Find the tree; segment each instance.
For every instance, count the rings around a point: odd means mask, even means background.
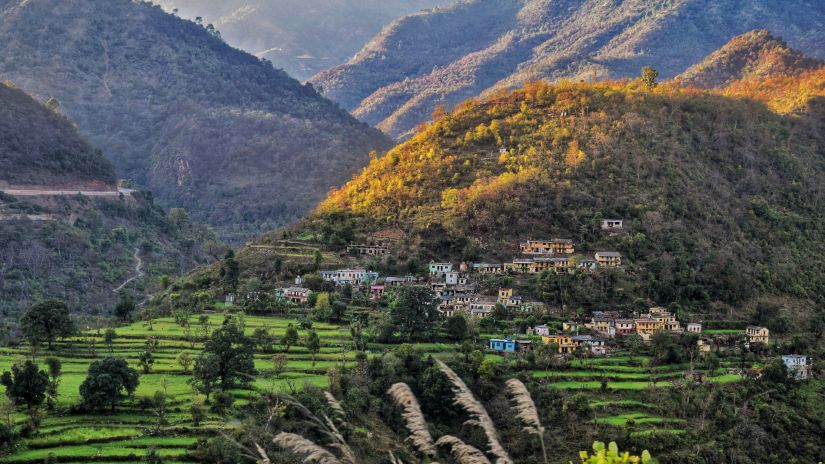
[[[657,80],[659,74],[657,70],[648,66],[642,67],[641,83],[648,89],[652,90],[658,85]]]
[[[261,352],[269,352],[272,348],[275,341],[273,337],[268,328],[264,327],[258,327],[253,331],[252,338],[254,340],[255,344]]]
[[[216,389],[220,380],[219,373],[220,362],[217,356],[211,353],[202,352],[196,357],[192,377],[189,381],[194,390],[206,396],[206,400],[209,401],[210,394]]]
[[[93,362],[88,368],[87,377],[80,386],[80,393],[83,405],[90,409],[99,409],[108,406],[111,412],[115,414],[117,405],[121,402],[123,394],[132,395],[139,384],[139,373],[130,367],[124,358],[109,357],[102,360]]]
[[[289,352],[290,347],[298,342],[299,336],[297,329],[290,323],[286,329],[284,337],[282,339],[282,345],[284,345],[286,352]]]
[[[438,304],[436,296],[430,289],[423,287],[404,286],[396,292],[390,306],[390,320],[403,337],[410,340],[425,336],[432,332],[435,323],[439,321],[441,316],[437,308]]]
[[[47,373],[38,369],[38,366],[31,361],[27,360],[21,365],[16,364],[11,367],[11,372],[5,371],[0,378],[0,383],[6,387],[6,395],[16,404],[25,405],[29,411],[42,404],[46,397],[46,392],[49,383],[49,379]]]
[[[467,337],[468,329],[468,325],[466,319],[461,315],[458,314],[451,317],[445,322],[444,327],[448,337],[453,340],[458,341],[462,341]]]
[[[194,398],[189,409],[192,420],[194,427],[199,427],[200,423],[205,417],[205,415],[202,401],[198,398]]]
[[[176,358],[176,362],[180,365],[184,373],[188,373],[193,361],[192,355],[187,351],[183,351],[178,354]]]
[[[62,369],[62,364],[59,358],[53,357],[47,357],[44,361],[48,369],[49,383],[47,389],[47,402],[49,409],[53,408],[56,402]]]
[[[108,328],[104,333],[104,342],[109,350],[111,355],[113,355],[113,343],[117,335],[116,331],[112,328]]]
[[[204,352],[216,356],[218,373],[222,389],[228,389],[233,387],[238,383],[247,384],[252,380],[251,376],[256,373],[254,366],[254,342],[249,337],[245,336],[236,318],[229,317],[224,320],[222,327],[213,332],[212,337],[205,343]]]
[[[312,330],[308,333],[305,342],[307,349],[310,353],[312,357],[312,366],[315,367],[315,360],[316,356],[320,349],[320,339],[316,331]]]
[[[144,374],[150,373],[152,366],[155,362],[154,356],[151,351],[143,351],[138,358],[139,365],[142,367]]]
[[[240,274],[240,270],[238,262],[235,259],[235,252],[231,249],[226,252],[220,271],[221,282],[226,290],[232,291],[236,289],[238,285],[238,281]]]
[[[273,376],[277,378],[285,371],[287,366],[288,360],[288,356],[284,354],[277,354],[272,357],[273,371]]]
[[[74,324],[70,316],[68,306],[64,303],[57,300],[47,300],[36,304],[29,308],[20,320],[21,329],[24,335],[32,345],[38,345],[45,341],[48,345],[49,350],[53,349],[53,343],[57,338],[70,336],[74,334]]]
[[[162,391],[155,391],[153,398],[153,408],[154,412],[158,419],[155,432],[159,432],[161,427],[167,424],[168,398],[167,394]]]
[[[134,313],[136,310],[136,306],[133,295],[125,290],[121,290],[118,294],[118,302],[115,307],[113,313],[116,318],[120,321],[127,322],[131,321]]]

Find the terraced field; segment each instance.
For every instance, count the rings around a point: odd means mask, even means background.
[[[97,462],[137,462],[152,449],[167,462],[193,462],[191,451],[198,440],[214,435],[230,426],[222,417],[210,413],[196,428],[188,411],[194,400],[202,401],[203,397],[194,393],[188,382],[190,375],[182,370],[175,357],[186,350],[194,356],[202,350],[203,329],[196,316],[191,316],[188,331],[169,317],[116,328],[116,338],[108,346],[104,341],[103,330],[94,330],[55,344],[55,351],[35,353],[36,361],[41,363],[46,356],[57,356],[63,363],[63,373],[59,388],[58,407],[44,417],[38,434],[25,440],[20,448],[4,461],[18,463],[61,462],[74,463]],[[548,388],[563,389],[586,395],[596,424],[601,427],[620,427],[639,435],[684,433],[684,423],[644,400],[651,388],[670,388],[689,367],[685,365],[651,366],[649,357],[619,355],[613,357],[571,361],[565,369],[534,371],[533,376]],[[270,391],[299,389],[308,384],[323,386],[328,383],[328,369],[354,364],[355,356],[348,326],[316,323],[312,326],[321,339],[321,349],[314,359],[304,346],[291,346],[288,352],[286,368],[276,376],[272,359],[275,353],[256,353],[255,364],[259,374],[253,385],[256,389]],[[138,357],[150,339],[157,340],[151,372],[140,376],[140,384],[133,398],[120,405],[117,415],[104,415],[72,413],[72,407],[80,403],[79,388],[92,361],[111,355],[124,357],[132,368],[139,369]],[[298,320],[286,318],[245,316],[245,333],[251,335],[257,328],[266,327],[279,341],[290,323],[298,327]],[[141,407],[141,399],[151,397],[159,390],[172,397],[166,423],[162,426],[151,407]],[[0,349],[0,370],[8,370],[13,363],[33,356],[29,347]],[[448,343],[418,343],[416,349],[444,359],[456,350],[456,345]],[[730,382],[740,380],[724,363],[715,371],[706,373],[710,382]],[[219,327],[223,320],[223,314],[213,314],[209,316],[210,331]],[[248,390],[235,390],[236,402],[243,403],[252,392]],[[369,346],[372,353],[379,353],[396,347],[374,344]],[[500,360],[502,355],[487,352],[487,359]],[[301,338],[308,332],[299,329]],[[19,413],[18,422],[26,418]],[[282,348],[275,344],[276,353]]]
[[[184,329],[170,318],[154,320],[151,324],[137,323],[116,329],[117,335],[109,350],[103,339],[103,331],[94,331],[56,344],[55,351],[36,354],[39,362],[46,356],[56,356],[63,362],[63,373],[59,388],[58,408],[44,419],[38,435],[27,440],[16,453],[6,458],[6,462],[25,463],[53,461],[66,462],[136,462],[152,447],[168,463],[192,461],[189,452],[198,439],[210,436],[227,426],[221,417],[212,414],[195,429],[188,410],[196,396],[188,383],[189,377],[176,362],[176,356],[184,350],[196,355],[202,348],[202,342],[187,342]],[[131,367],[138,369],[138,356],[144,349],[147,338],[157,338],[158,346],[153,352],[155,362],[149,374],[141,374],[135,399],[120,405],[117,415],[69,414],[69,408],[80,401],[79,386],[85,378],[88,366],[93,360],[112,355],[125,357]],[[286,370],[276,378],[273,374],[272,354],[256,354],[255,365],[261,374],[253,385],[261,390],[299,388],[308,383],[324,386],[327,382],[326,371],[330,368],[353,363],[355,353],[351,350],[349,328],[315,322],[314,327],[323,344],[314,362],[304,346],[294,346],[289,349]],[[158,419],[151,410],[144,410],[139,407],[139,398],[152,396],[157,391],[164,391],[172,397],[166,426],[158,427]],[[245,331],[250,335],[257,327],[268,327],[277,338],[282,337],[289,323],[297,325],[296,319],[246,316]],[[0,370],[7,370],[14,362],[32,356],[28,347],[0,350]],[[212,330],[221,324],[224,316],[216,314],[209,317]],[[237,402],[243,402],[249,391],[234,391]],[[197,317],[189,320],[194,333],[198,324]],[[302,338],[308,331],[298,330]]]
[[[646,393],[655,388],[671,388],[675,382],[682,380],[690,365],[680,364],[657,366],[650,365],[651,358],[644,356],[629,357],[620,354],[613,357],[571,361],[568,369],[545,371],[536,371],[532,374],[549,388],[572,390],[586,395],[594,415],[593,422],[599,425],[622,428],[635,437],[660,434],[686,434],[683,420],[668,416],[669,411],[661,411],[658,406],[644,400]],[[712,372],[696,369],[706,375],[706,382],[733,382],[741,380],[740,375],[732,373],[731,365],[723,362],[720,368]]]

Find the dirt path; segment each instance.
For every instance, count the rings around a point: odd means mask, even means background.
[[[135,190],[120,188],[116,191],[84,191],[62,190],[51,190],[29,189],[0,189],[0,191],[13,196],[67,196],[80,194],[86,196],[119,196],[121,193],[125,195],[133,193]]]
[[[142,261],[139,256],[139,249],[135,247],[134,255],[135,261],[136,259],[135,272],[136,274],[125,281],[119,286],[112,291],[117,293],[132,281],[145,275],[145,274],[142,270]]]

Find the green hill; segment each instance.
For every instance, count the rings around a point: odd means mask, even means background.
[[[0,108],[0,139],[4,145],[0,162],[0,185],[35,186],[42,185],[61,186],[74,183],[107,185],[114,189],[116,179],[113,167],[100,152],[77,135],[75,128],[68,119],[38,103],[11,83],[0,85],[0,100],[3,104]]]
[[[63,110],[81,130],[114,164],[120,177],[130,179],[154,192],[164,207],[185,207],[196,220],[214,225],[222,236],[237,241],[300,217],[334,185],[338,185],[368,162],[369,151],[390,148],[387,139],[315,92],[264,61],[226,45],[214,31],[166,13],[149,3],[126,0],[71,0],[56,2],[44,0],[1,0],[0,5],[0,78],[10,79],[26,91],[44,99],[55,96]]]
[[[314,76],[310,82],[361,119],[378,127],[394,137],[408,137],[420,122],[427,120],[438,105],[451,106],[474,96],[492,93],[503,87],[517,88],[533,80],[581,79],[586,80],[636,76],[641,66],[655,66],[663,77],[671,78],[700,61],[737,35],[759,28],[765,28],[785,38],[794,47],[817,58],[825,58],[822,22],[825,18],[825,6],[820,2],[792,3],[776,0],[685,0],[608,2],[597,0],[549,2],[544,0],[473,0],[400,19],[387,27],[346,63]]]
[[[518,254],[518,240],[557,237],[573,238],[584,257],[600,250],[619,251],[624,259],[623,302],[639,298],[666,304],[676,302],[701,309],[719,303],[736,306],[763,296],[819,299],[825,279],[825,240],[823,190],[825,179],[825,143],[821,136],[825,120],[822,93],[825,69],[805,76],[805,86],[785,83],[772,89],[819,88],[795,114],[781,114],[739,92],[734,99],[721,94],[682,89],[671,83],[648,91],[639,82],[587,84],[582,83],[532,84],[514,93],[481,101],[472,99],[379,159],[322,203],[304,227],[320,233],[349,223],[347,235],[357,242],[372,232],[394,226],[404,231],[411,255],[427,259],[507,259]],[[626,233],[609,237],[599,230],[602,218],[622,218]],[[762,96],[760,89],[749,89],[752,95]]]
[[[212,232],[194,223],[179,209],[168,214],[154,204],[151,194],[145,192],[119,193],[115,190],[114,166],[97,149],[88,144],[66,118],[43,106],[21,91],[0,84],[0,234],[0,318],[8,322],[36,301],[48,298],[63,299],[76,312],[88,315],[106,313],[113,308],[118,298],[114,290],[122,286],[141,300],[144,294],[159,290],[159,276],[179,274],[210,260],[206,245],[219,249]],[[108,191],[107,196],[57,195],[13,196],[3,192],[10,186],[52,190],[75,190]]]

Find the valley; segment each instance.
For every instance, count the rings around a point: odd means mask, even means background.
[[[0,0],[0,463],[385,464],[799,464],[825,461],[825,173],[825,11],[818,2],[761,0],[576,0],[356,1],[230,0]]]

